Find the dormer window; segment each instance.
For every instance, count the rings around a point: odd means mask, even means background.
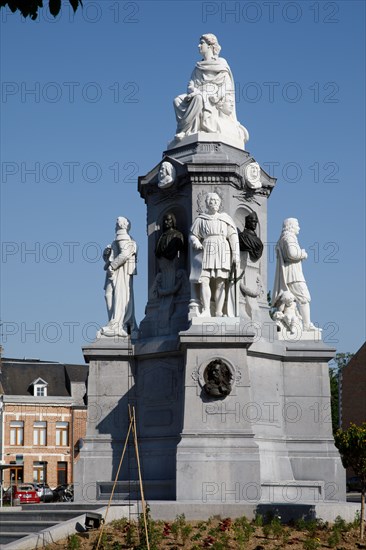
[[[37,397],[40,397],[47,396],[47,387],[48,385],[46,381],[41,378],[39,378],[32,382],[31,386],[33,386],[33,395]]]

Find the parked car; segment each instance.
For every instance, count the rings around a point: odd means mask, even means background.
[[[20,504],[33,503],[40,503],[40,498],[37,494],[34,487],[30,484],[20,484],[18,485],[14,485],[8,489],[5,493],[3,497],[3,503],[15,503],[18,499]]]
[[[52,490],[47,483],[43,484],[44,483],[35,483],[33,484],[38,496],[39,496],[42,502],[52,502],[54,499],[54,494]]]
[[[74,489],[73,484],[63,484],[56,487],[53,492],[55,502],[56,501],[65,502],[69,502],[73,501],[74,497]]]

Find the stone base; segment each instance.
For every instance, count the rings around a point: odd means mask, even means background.
[[[256,515],[260,514],[264,517],[268,514],[276,514],[280,516],[283,523],[293,520],[302,519],[309,521],[315,519],[332,522],[339,516],[348,522],[354,521],[356,512],[360,513],[360,504],[343,502],[337,503],[331,502],[307,504],[295,503],[284,503],[270,502],[264,503],[220,502],[184,501],[162,501],[157,500],[148,502],[152,518],[157,521],[172,521],[179,515],[184,514],[188,521],[205,521],[214,516],[224,519],[228,517],[233,519],[245,516],[250,521],[254,519]],[[119,506],[113,504],[108,514],[108,522],[128,514]],[[136,513],[137,503],[132,501],[128,505],[133,506],[131,513]]]
[[[260,496],[262,502],[290,503],[316,503],[324,501],[324,481],[312,481],[288,480],[290,481],[270,482],[263,482],[261,485],[261,492]]]
[[[205,433],[183,434],[177,450],[177,500],[200,500],[204,502],[245,502],[249,500],[246,491],[241,491],[239,485],[247,489],[254,483],[256,487],[260,487],[260,475],[258,446],[254,443],[252,434],[230,433]]]
[[[74,487],[74,497],[76,502],[94,503],[109,500],[122,452],[124,441],[113,441],[109,438],[99,436],[94,438],[85,438],[82,455],[75,466],[74,475],[75,480]],[[140,442],[139,447],[142,470],[145,498],[150,500],[171,500],[176,498],[176,483],[175,478],[164,478],[164,460],[169,463],[175,456],[170,456],[175,449],[164,448],[150,452],[147,444]],[[141,499],[138,477],[138,472],[134,449],[131,438],[131,443],[127,449],[116,486],[112,502],[116,503],[131,500]],[[151,442],[149,446],[155,449],[159,449],[159,441]],[[166,475],[172,474],[167,470]]]
[[[235,318],[195,318],[188,330],[179,334],[179,338],[152,338],[134,342],[102,338],[83,350],[90,365],[88,388],[88,429],[75,470],[75,494],[78,501],[90,502],[105,498],[115,477],[128,427],[128,404],[136,405],[140,456],[146,498],[150,500],[176,500],[180,502],[223,503],[299,503],[314,504],[331,501],[335,503],[345,501],[345,473],[332,436],[328,363],[335,353],[322,342],[269,341],[244,330],[240,320]],[[230,393],[218,398],[205,392],[205,370],[210,361],[217,358],[222,359],[232,373]],[[130,444],[119,478],[120,497],[136,497],[137,470],[134,450]]]
[[[198,142],[220,143],[228,145],[243,151],[245,147],[244,141],[234,136],[228,136],[223,134],[203,132],[199,132],[185,137],[180,140],[174,139],[168,143],[167,150],[169,150],[186,145]]]
[[[301,340],[305,341],[320,342],[322,341],[322,333],[321,329],[311,330],[313,331],[308,331],[304,330],[299,327],[295,327],[294,333],[292,333],[284,327],[277,333],[278,339],[290,342],[296,342]]]
[[[229,517],[233,519],[244,516],[250,521],[254,519],[257,514],[261,514],[264,518],[268,514],[275,514],[280,516],[283,523],[293,520],[302,519],[309,521],[315,519],[332,522],[339,516],[348,522],[354,521],[357,510],[360,514],[360,503],[352,503],[340,502],[338,503],[330,502],[306,504],[298,503],[281,503],[270,501],[261,503],[209,502],[205,503],[194,501],[188,501],[184,502],[178,501],[167,502],[151,501],[149,505],[152,517],[155,520],[173,521],[177,515],[185,514],[187,520],[192,521],[196,520],[201,521],[207,520],[214,515],[223,518]]]
[[[192,325],[201,325],[205,323],[212,323],[216,325],[225,325],[232,328],[232,330],[238,330],[241,322],[240,317],[228,317],[224,316],[220,317],[208,317],[200,315],[202,316],[192,317],[191,322]]]

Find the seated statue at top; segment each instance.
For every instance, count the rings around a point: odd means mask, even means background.
[[[177,131],[175,137],[177,143],[185,137],[199,132],[216,133],[226,136],[227,140],[243,147],[249,138],[249,133],[238,121],[236,117],[235,100],[235,89],[233,76],[227,61],[219,56],[221,48],[215,35],[211,34],[206,34],[201,36],[198,48],[203,60],[197,62],[188,85],[187,94],[182,94],[175,98],[174,105],[177,122]]]

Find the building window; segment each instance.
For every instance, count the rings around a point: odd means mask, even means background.
[[[33,381],[30,387],[34,386],[33,387],[33,395],[38,397],[43,396],[47,396],[47,382],[41,378],[37,378],[37,379]]]
[[[46,481],[45,476],[45,468],[43,462],[33,462],[33,481],[37,483],[41,483],[44,481]]]
[[[57,483],[58,485],[67,484],[67,462],[57,462]]]
[[[33,429],[33,445],[40,446],[46,446],[47,444],[47,423],[45,422],[34,422]]]
[[[57,422],[56,425],[56,446],[68,446],[69,442],[69,423],[67,422]]]
[[[24,444],[24,422],[22,421],[12,421],[14,422],[10,422],[10,445],[19,446],[25,445]]]

